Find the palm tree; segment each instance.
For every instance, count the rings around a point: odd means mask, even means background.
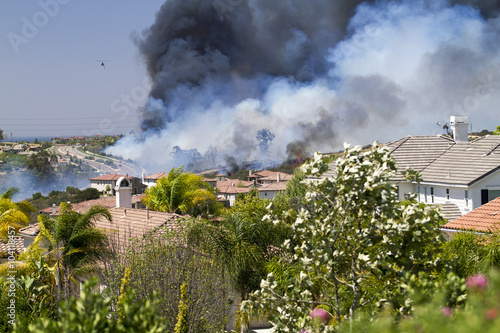
[[[210,186],[199,176],[183,171],[182,167],[174,168],[169,172],[168,177],[164,177],[158,180],[157,185],[146,190],[146,198],[142,201],[146,206],[153,210],[172,213],[186,213],[197,207],[202,207],[207,205],[211,202],[215,202],[216,198]]]
[[[65,298],[69,297],[70,287],[70,281],[87,269],[91,263],[100,258],[106,253],[108,246],[108,240],[106,235],[101,231],[94,227],[94,223],[99,219],[104,218],[111,222],[111,215],[107,209],[101,206],[93,206],[86,212],[81,214],[72,210],[69,204],[62,203],[60,207],[60,215],[56,218],[49,218],[43,215],[39,215],[39,222],[40,232],[35,242],[41,244],[47,244],[47,257],[54,264],[56,271],[57,291],[57,298],[60,299],[64,281]]]
[[[7,190],[7,191],[0,195],[0,238],[5,239],[9,233],[9,231],[15,230],[16,232],[22,227],[27,225],[30,219],[30,214],[37,211],[28,201],[22,201],[17,203],[12,201],[13,196],[19,192],[19,189],[14,187]]]

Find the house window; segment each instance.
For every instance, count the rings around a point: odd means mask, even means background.
[[[430,189],[431,199],[431,203],[434,203],[434,189],[432,186]]]
[[[498,197],[500,197],[500,190],[489,190],[488,193],[488,197],[489,201],[491,201],[497,198]]]
[[[446,189],[446,199],[449,200],[450,198],[450,190],[448,189]]]
[[[424,196],[425,202],[426,204],[428,200],[427,197],[427,187],[424,187]]]
[[[467,190],[465,190],[465,204],[467,208],[469,205],[469,191]]]
[[[418,197],[418,201],[420,202],[421,201],[421,197],[420,186],[417,187]]]

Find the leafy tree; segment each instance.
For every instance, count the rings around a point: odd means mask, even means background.
[[[29,156],[26,160],[25,164],[28,170],[32,171],[33,174],[39,183],[43,184],[47,184],[55,180],[55,173],[50,161],[51,156],[45,150],[36,154]]]
[[[286,229],[281,226],[276,226],[270,221],[262,219],[268,213],[267,208],[270,204],[270,200],[262,198],[255,189],[241,198],[237,200],[230,213],[225,218],[219,232],[213,231],[212,234],[217,245],[219,258],[224,264],[233,287],[239,294],[241,301],[247,300],[250,291],[258,289],[260,282],[266,275],[266,261],[274,256],[274,252],[284,239],[286,234]],[[237,323],[243,326],[242,332],[247,332],[248,328],[245,324],[245,313],[237,312]]]
[[[166,228],[147,234],[143,238],[132,241],[129,246],[125,244],[116,244],[117,251],[104,259],[101,272],[101,284],[108,285],[114,304],[119,302],[124,273],[129,269],[128,285],[135,290],[137,296],[141,299],[148,298],[153,292],[157,292],[160,303],[156,310],[156,316],[162,318],[166,326],[166,332],[173,332],[180,316],[188,328],[188,333],[208,333],[222,331],[227,322],[233,295],[230,291],[223,264],[216,259],[214,244],[208,235],[218,229],[196,219],[182,221],[174,230]],[[186,295],[182,298],[181,285]],[[183,306],[179,307],[183,298]],[[180,315],[179,309],[184,309]]]
[[[75,194],[74,198],[74,202],[81,202],[90,200],[97,199],[101,196],[98,190],[94,188],[86,188],[85,190],[81,191],[80,190]]]
[[[0,129],[0,141],[3,141],[4,137],[3,134],[3,130]]]
[[[93,206],[86,212],[81,214],[72,210],[68,204],[61,203],[59,216],[56,218],[49,218],[44,215],[39,215],[39,222],[40,232],[34,244],[41,246],[47,246],[47,261],[53,263],[56,271],[57,289],[57,296],[59,300],[64,287],[65,298],[68,298],[70,293],[70,284],[72,277],[84,272],[97,259],[102,258],[103,254],[107,252],[107,236],[101,231],[94,227],[94,222],[101,217],[111,221],[111,216],[108,210],[101,206]]]
[[[35,212],[35,208],[31,204],[26,201],[22,201],[17,203],[12,201],[13,196],[19,192],[19,189],[15,188],[9,188],[7,191],[0,195],[0,238],[5,239],[9,233],[8,233],[13,227],[16,232],[22,227],[27,225],[30,219],[31,213]]]
[[[247,310],[265,310],[271,318],[277,332],[296,331],[315,327],[309,313],[320,304],[328,306],[336,322],[341,322],[345,317],[353,321],[360,308],[373,312],[378,304],[388,302],[400,311],[405,311],[412,305],[402,285],[413,279],[420,282],[437,280],[437,274],[447,267],[439,258],[442,240],[439,228],[444,220],[437,210],[411,200],[402,202],[398,200],[397,189],[391,182],[396,170],[395,162],[390,155],[388,149],[374,145],[371,150],[361,153],[361,146],[346,150],[343,157],[337,160],[334,175],[310,183],[305,197],[307,204],[299,213],[292,227],[293,231],[291,239],[285,242],[290,253],[288,262],[300,271],[284,290],[279,290],[272,272],[261,284],[261,289],[251,295],[251,300],[242,306]],[[328,168],[328,161],[316,154],[313,162],[302,167],[308,176],[320,177]],[[321,328],[322,332],[333,331],[334,326],[324,324]]]
[[[57,320],[46,316],[42,316],[38,318],[32,323],[28,325],[21,322],[16,325],[14,332],[18,333],[31,332],[42,332],[53,333],[66,332],[70,333],[85,332],[109,332],[118,333],[122,332],[157,333],[164,332],[165,328],[161,319],[155,316],[155,309],[158,304],[157,300],[150,301],[150,298],[145,298],[137,301],[133,290],[128,291],[122,304],[121,312],[123,313],[123,319],[119,323],[116,319],[116,313],[112,310],[111,303],[111,298],[103,296],[98,290],[97,278],[84,283],[80,297],[73,297],[59,306]]]
[[[38,200],[43,198],[43,195],[39,192],[34,193],[32,195],[32,199],[34,200]]]
[[[377,316],[364,315],[351,325],[342,325],[338,332],[365,332],[369,333],[388,332],[429,333],[434,332],[453,333],[482,332],[489,333],[498,332],[500,328],[499,298],[500,294],[500,276],[497,270],[491,270],[487,275],[479,274],[468,277],[466,282],[467,298],[465,306],[449,307],[443,301],[447,298],[444,293],[436,289],[431,299],[417,307],[412,315],[394,320],[388,308]]]
[[[500,125],[498,126],[497,126],[495,131],[492,133],[495,135],[500,135]]]
[[[453,238],[444,244],[444,256],[450,258],[454,261],[453,270],[457,275],[463,278],[479,273],[484,273],[488,272],[493,268],[500,269],[500,233],[486,234],[482,235],[471,232],[457,232]]]
[[[188,213],[194,211],[195,208],[207,208],[212,203],[216,201],[212,188],[199,176],[190,173],[184,172],[182,168],[173,169],[169,172],[168,177],[164,177],[157,181],[157,185],[146,190],[146,196],[143,201],[146,206],[153,210],[174,213]]]

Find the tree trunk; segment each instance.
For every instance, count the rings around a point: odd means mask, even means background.
[[[59,261],[56,263],[57,267],[57,275],[56,273],[57,281],[57,289],[56,298],[58,302],[61,301],[61,288],[62,290],[61,282],[61,278],[60,265]]]
[[[240,333],[248,333],[249,331],[249,319],[246,314],[241,312],[241,303],[246,300],[247,296],[247,293],[242,283],[240,287],[240,294],[241,300],[240,307],[238,311],[240,317],[240,321],[241,329]]]

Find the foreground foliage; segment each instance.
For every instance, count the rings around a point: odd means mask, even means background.
[[[481,274],[472,276],[467,279],[467,302],[464,306],[450,307],[442,305],[446,295],[440,293],[434,294],[431,300],[416,307],[413,315],[395,321],[390,308],[386,309],[374,318],[366,315],[362,316],[349,325],[340,326],[339,332],[394,333],[398,332],[417,333],[432,333],[436,332],[449,333],[467,333],[474,332],[491,333],[500,331],[500,276],[497,270],[489,271],[488,278]]]
[[[116,313],[112,310],[111,303],[111,299],[100,293],[98,286],[97,279],[93,279],[83,284],[83,289],[79,297],[72,297],[66,302],[61,303],[58,309],[58,319],[54,320],[45,316],[39,317],[32,323],[28,325],[21,322],[16,325],[14,332],[18,333],[31,332],[37,332],[56,333],[65,332],[70,333],[75,332],[104,332],[115,333],[126,332],[157,333],[164,332],[165,328],[161,320],[155,316],[155,310],[159,301],[144,299],[137,301],[133,290],[129,290],[126,294],[120,308],[122,315],[120,322],[116,318]]]
[[[418,288],[427,281],[437,281],[440,274],[447,275],[447,263],[439,260],[443,240],[439,228],[443,223],[443,219],[437,210],[411,200],[403,201],[398,200],[397,188],[390,181],[396,173],[396,166],[387,149],[374,145],[371,150],[362,153],[360,147],[349,149],[336,161],[334,176],[321,178],[329,163],[317,154],[313,162],[303,167],[307,175],[319,178],[310,182],[306,196],[306,203],[292,224],[293,236],[285,243],[290,254],[284,261],[285,266],[294,267],[296,272],[284,286],[277,283],[273,273],[269,274],[266,280],[262,281],[260,290],[252,294],[249,302],[244,303],[243,308],[251,312],[262,312],[269,316],[277,332],[291,332],[316,327],[309,315],[311,310],[320,305],[326,306],[333,322],[315,328],[323,332],[334,331],[336,324],[346,319],[353,321],[360,310],[373,312],[385,303],[389,304],[397,313],[405,314],[411,310],[412,300],[405,288]],[[460,293],[448,293],[456,298],[449,302],[459,302]],[[278,219],[275,223],[283,223]]]
[[[108,286],[114,304],[120,303],[120,298],[124,274],[128,284],[134,291],[139,299],[147,299],[157,292],[159,304],[155,312],[156,316],[163,319],[167,332],[173,332],[178,324],[179,330],[191,333],[216,332],[222,330],[227,323],[233,297],[225,274],[223,265],[209,254],[215,252],[211,242],[206,241],[203,234],[189,236],[190,224],[200,222],[196,221],[185,221],[174,230],[166,229],[158,230],[132,242],[128,248],[121,244],[116,245],[117,250],[114,256],[104,260],[103,268],[101,274],[101,283]]]
[[[0,239],[5,240],[7,236],[15,233],[29,222],[31,213],[35,212],[35,208],[31,204],[26,201],[16,202],[11,199],[20,191],[16,188],[10,188],[0,195]]]

